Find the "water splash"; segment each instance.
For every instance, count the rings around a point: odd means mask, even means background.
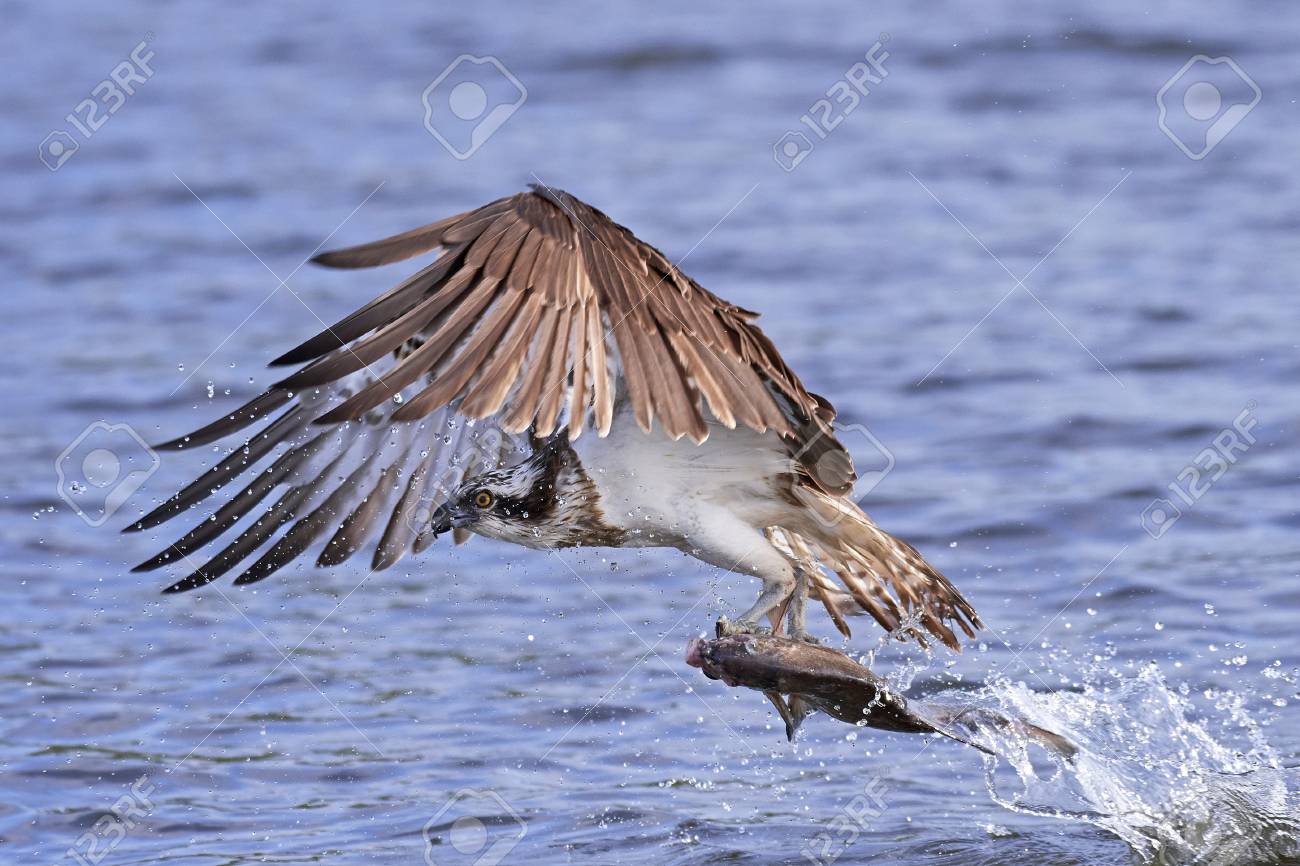
[[[1094,673],[1074,690],[1043,693],[1004,679],[984,688],[975,697],[975,704],[997,713],[967,713],[949,723],[958,732],[993,753],[985,757],[988,789],[994,801],[1012,811],[1095,824],[1123,839],[1143,864],[1232,864],[1300,862],[1300,769],[1282,767],[1238,695],[1205,691],[1210,712],[1200,712],[1186,692],[1170,688],[1156,665],[1149,665],[1128,676],[1114,669]],[[1079,751],[1068,757],[991,720],[999,715],[1023,719],[1067,738]],[[972,694],[965,692],[936,696],[936,702],[971,704]]]

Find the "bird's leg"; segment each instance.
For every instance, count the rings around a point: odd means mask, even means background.
[[[766,615],[771,628],[771,635],[775,637],[782,636],[785,624],[786,618],[794,593],[791,593],[782,603],[769,610]]]
[[[788,572],[778,577],[763,577],[764,585],[759,597],[754,605],[733,622],[723,617],[718,620],[716,628],[718,637],[734,634],[763,634],[770,633],[769,629],[759,625],[759,620],[774,609],[783,605],[791,595],[796,586],[795,578],[792,572]]]
[[[787,618],[787,633],[789,638],[815,644],[820,642],[806,631],[806,605],[809,588],[809,577],[806,571],[801,567],[796,567],[796,576],[795,585],[789,600]]]

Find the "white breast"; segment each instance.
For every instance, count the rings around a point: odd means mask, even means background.
[[[629,411],[619,411],[606,438],[585,434],[573,446],[599,493],[605,521],[632,534],[627,546],[697,547],[721,526],[738,520],[755,528],[770,525],[790,506],[775,493],[777,477],[794,469],[777,435],[759,434],[745,428],[733,430],[712,423],[708,439],[698,446],[687,437],[673,442],[658,429],[644,434]]]

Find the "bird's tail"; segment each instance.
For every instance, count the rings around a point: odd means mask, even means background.
[[[797,484],[793,492],[803,508],[798,523],[779,527],[786,548],[799,560],[808,559],[817,566],[813,571],[810,592],[823,601],[839,629],[846,634],[844,594],[888,631],[912,635],[924,644],[925,636],[916,624],[957,652],[961,647],[953,625],[971,639],[982,624],[973,607],[947,578],[930,565],[914,547],[882,530],[851,500]],[[832,572],[843,586],[843,591],[825,573]],[[779,549],[783,544],[773,539]]]

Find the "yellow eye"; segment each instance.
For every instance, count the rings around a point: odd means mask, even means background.
[[[493,497],[487,490],[481,490],[475,495],[474,502],[479,509],[485,509],[491,506],[493,502]]]

